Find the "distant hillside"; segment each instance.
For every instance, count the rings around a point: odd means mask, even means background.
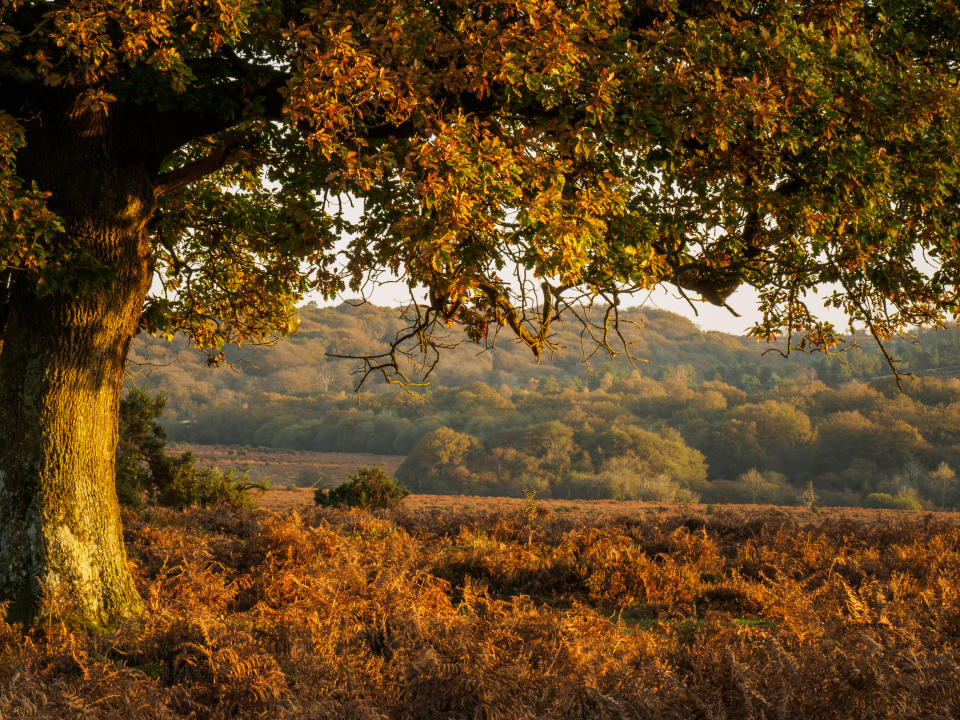
[[[747,391],[770,388],[785,380],[809,377],[810,373],[831,386],[852,379],[870,381],[889,376],[891,370],[869,339],[862,339],[863,349],[844,352],[841,359],[795,352],[787,359],[755,340],[714,331],[703,332],[685,317],[661,310],[625,310],[622,332],[637,363],[631,365],[624,352],[614,359],[599,351],[585,364],[582,348],[595,349],[588,338],[582,341],[580,326],[574,322],[556,324],[554,341],[562,348],[537,364],[531,352],[504,332],[493,349],[472,344],[452,329],[448,339],[461,345],[444,351],[430,381],[433,387],[460,387],[478,381],[494,387],[523,387],[532,379],[552,378],[560,384],[598,386],[606,373],[615,378],[631,376],[636,370],[653,379],[662,379],[679,367],[698,380],[719,380]],[[397,309],[343,304],[336,307],[305,306],[301,311],[299,332],[273,346],[232,349],[226,353],[231,366],[212,370],[205,365],[205,356],[179,338],[171,342],[146,335],[136,337],[131,353],[130,376],[139,384],[165,391],[169,399],[169,409],[178,416],[212,405],[249,403],[262,395],[309,399],[324,395],[352,395],[360,361],[327,357],[328,353],[343,355],[371,354],[383,351],[404,323]],[[953,329],[939,333],[925,332],[916,344],[899,340],[890,346],[905,370],[942,377],[960,377],[960,330]],[[382,391],[387,385],[378,377],[372,377],[364,386],[364,394]]]
[[[265,393],[304,398],[325,394],[353,393],[359,361],[331,358],[327,354],[353,355],[381,353],[404,324],[396,309],[345,304],[321,309],[312,305],[301,309],[300,331],[273,346],[230,349],[227,355],[232,367],[210,369],[204,364],[205,357],[180,338],[171,342],[141,334],[135,341],[131,353],[131,374],[139,383],[165,390],[176,413],[212,403],[232,402]],[[622,331],[641,372],[659,379],[678,366],[685,366],[699,376],[737,382],[740,375],[761,373],[768,380],[793,375],[800,366],[794,362],[761,357],[762,347],[755,341],[718,332],[701,332],[690,320],[668,312],[629,310],[623,313]],[[429,381],[435,387],[457,387],[479,381],[495,386],[524,386],[530,379],[551,377],[560,382],[597,383],[604,373],[629,374],[634,370],[623,352],[614,360],[600,350],[585,364],[579,325],[571,322],[556,324],[554,341],[562,348],[537,364],[531,352],[504,332],[493,349],[472,344],[452,329],[447,339],[462,344],[444,352]],[[363,388],[367,393],[382,390],[386,383],[374,376]],[[583,342],[589,354],[595,347],[587,337]]]
[[[203,356],[182,343],[139,337],[132,351],[134,382],[168,396],[167,429],[172,442],[408,456],[396,473],[410,487],[423,492],[518,495],[529,489],[551,497],[615,497],[686,500],[704,498],[798,502],[802,491],[834,501],[888,507],[955,507],[960,501],[960,379],[960,330],[923,334],[916,343],[896,342],[889,348],[918,379],[906,381],[900,394],[880,353],[868,343],[837,358],[797,353],[785,358],[748,339],[700,330],[687,319],[662,311],[625,312],[624,336],[639,364],[597,355],[585,366],[577,325],[558,326],[555,341],[566,348],[537,364],[528,350],[504,336],[494,350],[464,343],[445,352],[429,386],[408,393],[373,378],[360,396],[352,391],[358,362],[327,355],[380,353],[403,323],[396,310],[381,307],[303,308],[300,332],[272,347],[243,348],[228,355],[232,368],[207,369]]]

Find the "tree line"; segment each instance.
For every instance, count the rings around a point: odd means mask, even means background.
[[[904,378],[901,392],[879,355],[866,349],[848,351],[842,358],[799,356],[771,359],[739,337],[699,331],[686,319],[663,312],[636,314],[660,343],[647,346],[658,355],[640,371],[626,362],[608,362],[593,373],[569,372],[561,362],[528,368],[520,363],[508,377],[494,366],[471,367],[468,360],[441,365],[441,378],[449,383],[408,392],[382,384],[358,395],[342,389],[350,381],[349,366],[342,366],[325,393],[292,382],[287,392],[277,392],[278,377],[292,379],[280,362],[238,372],[200,372],[187,363],[172,364],[146,379],[145,385],[169,393],[170,410],[165,422],[171,440],[312,450],[408,455],[398,477],[414,491],[515,496],[530,490],[551,497],[764,502],[798,503],[810,484],[823,502],[901,507],[953,507],[960,503],[960,491],[952,470],[960,465],[960,380],[950,376],[960,332],[946,331],[926,337],[922,349],[906,344],[894,347],[905,367],[941,374]],[[270,357],[310,359],[307,353],[329,338],[317,329],[272,347]],[[365,322],[382,321],[385,334],[396,311],[372,307]],[[339,315],[339,308],[305,309],[307,323]],[[193,394],[200,382],[212,386],[208,395]],[[154,341],[141,343],[137,352],[154,352]],[[301,373],[326,362],[321,357]],[[359,329],[338,327],[347,335]]]

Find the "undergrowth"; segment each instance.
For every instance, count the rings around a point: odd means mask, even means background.
[[[652,515],[608,520],[543,512],[371,511],[319,508],[302,516],[223,508],[174,510],[155,509],[126,516],[128,549],[148,611],[142,618],[97,632],[54,621],[28,632],[0,623],[0,718],[424,718],[954,718],[960,716],[960,529],[928,518],[887,525],[819,516],[806,526],[783,514]]]

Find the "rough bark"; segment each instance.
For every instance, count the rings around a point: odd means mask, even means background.
[[[103,624],[136,613],[141,608],[124,549],[114,475],[119,397],[129,343],[136,331],[150,282],[150,248],[144,229],[154,203],[149,167],[131,124],[68,100],[60,111],[48,109],[28,131],[28,145],[17,161],[22,173],[51,193],[50,205],[65,221],[64,246],[80,246],[105,270],[87,283],[60,292],[44,293],[24,274],[13,282],[0,362],[0,598],[13,602],[7,617],[29,621],[44,610],[44,596],[56,601],[58,609]]]

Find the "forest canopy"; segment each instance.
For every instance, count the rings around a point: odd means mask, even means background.
[[[108,271],[88,250],[66,241],[29,168],[30,120],[56,100],[150,134],[156,203],[149,228],[156,285],[144,308],[142,326],[154,332],[185,331],[216,360],[222,344],[290,330],[292,302],[309,291],[331,296],[390,272],[429,297],[413,327],[457,321],[477,340],[507,325],[538,353],[550,344],[549,322],[561,309],[577,313],[578,300],[616,301],[621,294],[669,282],[698,299],[720,304],[743,282],[759,289],[763,318],[754,330],[760,337],[789,336],[805,347],[831,348],[844,330],[818,320],[809,290],[821,287],[832,303],[882,337],[916,324],[935,324],[956,314],[958,119],[960,115],[957,52],[960,22],[955,4],[936,2],[751,3],[743,0],[591,3],[461,2],[260,3],[252,0],[176,5],[101,0],[82,3],[5,2],[0,10],[0,72],[5,86],[0,111],[3,253],[10,272],[26,273],[45,288],[80,288]]]

